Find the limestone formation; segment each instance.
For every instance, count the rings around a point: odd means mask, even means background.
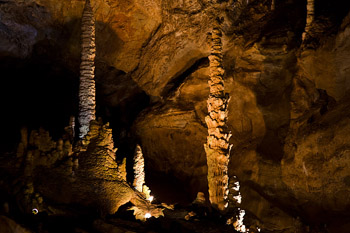
[[[79,120],[80,128],[79,137],[82,138],[86,135],[89,129],[89,122],[95,119],[95,86],[94,75],[95,67],[94,62],[96,53],[95,36],[95,21],[91,5],[90,4],[90,0],[86,0],[85,8],[83,12],[81,28],[82,34],[81,33],[82,47],[81,56],[80,75],[79,98]]]
[[[73,154],[72,147],[69,141],[64,141],[60,138],[57,142],[53,140],[47,131],[41,128],[38,130],[32,130],[28,140],[28,130],[25,128],[21,128],[21,142],[18,147],[17,152],[17,156],[21,155],[17,159],[17,167],[22,169],[20,173],[21,177],[15,185],[14,194],[17,198],[17,202],[21,204],[20,209],[24,212],[28,213],[42,211],[45,209],[44,204],[44,200],[41,194],[36,190],[34,182],[35,182],[35,173],[42,168],[46,168],[48,169],[53,168],[55,163],[69,158]],[[71,174],[71,168],[69,174]]]
[[[137,144],[135,151],[133,160],[134,164],[133,166],[134,174],[134,178],[133,185],[135,189],[144,195],[146,199],[152,202],[153,198],[153,196],[151,196],[151,191],[149,187],[145,184],[145,176],[144,163],[144,159],[141,147]]]
[[[273,0],[258,1],[236,0],[138,0],[128,1],[108,0],[93,0],[95,20],[99,22],[96,31],[99,48],[99,59],[102,65],[98,76],[101,110],[102,114],[113,118],[113,127],[126,129],[120,134],[125,143],[130,135],[133,140],[140,140],[149,170],[159,174],[167,174],[186,187],[173,194],[187,194],[190,200],[194,199],[197,192],[207,192],[207,162],[203,144],[208,132],[204,119],[207,114],[206,100],[208,96],[207,79],[209,72],[207,58],[210,52],[205,42],[214,17],[224,17],[222,29],[225,33],[224,44],[225,91],[230,93],[229,115],[227,124],[233,135],[230,141],[233,145],[230,160],[229,170],[230,184],[234,174],[238,176],[242,185],[240,191],[243,197],[242,209],[246,210],[245,222],[248,227],[255,225],[260,227],[262,232],[348,232],[350,180],[349,175],[349,105],[350,37],[349,10],[349,1],[314,1],[316,14],[313,23],[306,16],[307,1],[275,0],[275,11],[271,11]],[[34,76],[24,75],[23,65],[36,63],[41,66],[43,59],[55,62],[53,73],[63,64],[72,70],[79,62],[79,21],[85,1],[67,0],[12,0],[0,2],[0,39],[2,76],[4,81],[14,80],[14,88],[5,94],[4,117],[35,119],[29,115],[37,109],[47,107],[39,101],[20,112],[28,94],[22,90],[15,67],[28,84],[36,85]],[[87,175],[86,182],[82,178],[81,168],[85,166],[84,157],[92,153],[93,146],[86,146],[79,152],[60,159],[50,167],[38,166],[35,157],[44,161],[47,154],[44,144],[37,150],[31,146],[28,135],[27,144],[24,139],[13,159],[21,165],[28,159],[25,179],[30,180],[33,173],[56,174],[51,178],[64,177],[67,181],[59,193],[64,197],[74,184],[75,195],[81,197],[101,186]],[[161,191],[168,195],[166,188],[160,185],[153,190],[161,201]],[[57,154],[65,147],[66,137],[63,142],[55,140]],[[83,188],[90,184],[91,190],[81,189],[79,196],[76,184],[79,180]],[[21,127],[16,121],[3,121],[9,127]],[[135,88],[128,86],[136,87],[145,92],[141,102]],[[304,43],[300,40],[306,24],[310,25],[308,33],[304,33]],[[28,197],[34,196],[38,192],[38,183],[32,182],[35,189]],[[3,159],[1,163],[1,174],[5,173],[3,168],[10,165]],[[13,178],[22,165],[16,169],[7,169]],[[133,123],[135,134],[129,133],[127,127]],[[122,158],[118,158],[118,171],[125,168],[121,164]],[[14,104],[12,92],[21,100]],[[71,114],[65,104],[65,117]],[[54,77],[48,75],[45,80],[51,81]],[[124,121],[119,121],[118,115],[123,115]],[[26,61],[19,59],[26,53]],[[3,90],[11,89],[4,83]],[[147,101],[147,94],[151,100],[151,106]],[[67,99],[72,98],[62,90]],[[337,229],[341,224],[345,224],[343,229]],[[69,86],[63,80],[61,86]],[[9,134],[1,132],[6,139]],[[100,150],[107,155],[109,150]],[[30,181],[26,187],[31,190]],[[341,220],[338,215],[348,219]],[[92,144],[97,140],[91,139]]]
[[[240,190],[240,184],[236,176],[230,178],[230,187],[231,189],[229,194],[230,206],[235,208],[234,211],[236,213],[234,217],[230,218],[227,222],[227,224],[232,224],[236,231],[241,232],[246,232],[246,227],[244,223],[244,220],[245,210],[243,210],[241,206],[242,200],[242,198]]]
[[[223,56],[222,53],[222,33],[219,27],[217,26],[212,30],[211,39],[211,55],[209,56],[210,78],[208,82],[210,91],[209,97],[207,101],[208,115],[205,119],[208,129],[207,143],[204,145],[207,158],[208,172],[209,200],[214,207],[222,211],[227,207],[228,183],[228,167],[230,151],[230,146],[229,141],[231,134],[227,131],[226,124],[228,111],[227,111],[229,99],[228,95],[224,92],[224,82],[223,78],[224,74],[224,69],[222,63]]]
[[[26,136],[27,129],[22,129],[22,139],[17,151],[22,151],[23,155],[21,156],[25,156],[26,163],[25,164],[25,169],[31,171],[34,167],[41,166],[50,167],[58,161],[73,154],[72,145],[69,140],[65,140],[59,139],[57,142],[52,139],[48,131],[47,131],[42,128],[38,130],[34,130],[30,132],[29,141]],[[23,145],[28,145],[26,146],[23,150]],[[30,176],[30,171],[28,175]]]
[[[30,230],[25,228],[18,223],[17,223],[12,219],[6,216],[2,215],[0,215],[0,224],[1,232],[8,232],[25,233],[32,233],[34,232]]]
[[[69,124],[65,129],[66,134],[64,139],[68,139],[69,141],[73,143],[75,138],[75,117],[73,116],[71,116],[69,120]]]
[[[302,38],[303,40],[307,37],[310,30],[313,22],[314,20],[314,0],[307,0],[307,9],[306,24],[304,33],[302,34]]]
[[[29,140],[28,149],[24,156],[26,158],[23,162],[23,182],[19,184],[20,188],[15,194],[21,204],[23,211],[29,213],[36,208],[39,212],[46,211],[52,208],[46,204],[45,199],[49,199],[57,204],[76,204],[96,209],[102,214],[113,214],[118,210],[120,206],[130,202],[134,205],[135,215],[137,219],[144,220],[147,213],[154,217],[158,217],[162,215],[162,209],[148,201],[145,194],[134,189],[126,182],[126,159],[118,159],[123,162],[117,163],[112,133],[108,123],[104,125],[101,120],[97,121],[94,120],[90,122],[89,131],[83,140],[76,144],[73,148],[69,141],[64,142],[61,138],[56,142],[51,138],[48,132],[42,129],[38,131],[32,131]],[[68,186],[69,191],[65,190]]]
[[[92,176],[99,179],[116,180],[120,180],[126,182],[126,160],[122,160],[122,162],[118,164],[116,161],[116,155],[117,147],[115,149],[112,134],[112,129],[110,128],[108,123],[104,125],[101,120],[97,121],[91,121],[90,128],[88,133],[82,142],[82,147],[78,149],[80,150],[81,154],[77,155],[79,159],[79,168],[81,173],[82,171],[91,173]]]
[[[143,186],[145,183],[144,161],[144,160],[141,147],[138,145],[137,145],[135,150],[134,159],[134,167],[133,165],[134,173],[134,180],[133,185],[137,191],[141,192],[143,191]]]
[[[21,162],[21,159],[22,161],[24,155],[26,154],[28,146],[28,129],[24,127],[25,128],[21,128],[21,140],[17,148],[17,152],[16,155],[18,159],[18,162]],[[19,165],[21,164],[17,163],[17,166],[21,166]]]

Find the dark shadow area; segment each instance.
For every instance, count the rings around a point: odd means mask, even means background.
[[[275,38],[281,37],[283,35],[287,36],[288,33],[292,33],[290,36],[294,38],[288,42],[288,49],[292,49],[300,46],[301,42],[301,37],[305,27],[306,19],[306,0],[295,0],[293,1],[276,1],[276,8],[269,14],[268,19],[260,32],[260,39],[264,37],[268,40],[264,43],[267,46],[273,46],[273,43],[270,43],[269,40],[273,41],[274,37]]]
[[[111,127],[113,130],[113,137],[115,145],[118,149],[116,153],[118,161],[126,157],[127,159],[127,172],[129,181],[133,181],[133,157],[136,144],[135,136],[131,134],[131,128],[139,113],[144,109],[150,105],[150,98],[137,84],[129,75],[113,67],[101,63],[97,63],[96,76],[96,88],[97,110],[97,116],[102,117],[104,122],[109,122]]]
[[[183,82],[184,84],[185,79],[191,75],[194,72],[199,69],[203,67],[208,67],[209,65],[209,61],[208,57],[204,57],[197,60],[188,68],[183,71],[180,71],[179,74],[174,76],[166,85],[163,89],[161,96],[168,97],[172,95],[178,89]]]
[[[148,184],[157,202],[162,202],[170,204],[188,204],[195,200],[190,194],[190,190],[187,188],[185,183],[180,181],[171,174],[162,173],[153,171],[146,171],[147,176],[146,177],[146,184]]]
[[[343,18],[349,13],[350,7],[350,1],[335,0],[331,1],[325,0],[315,0],[314,4],[315,6],[315,18],[320,17],[324,17],[329,18],[332,22],[334,26],[333,31],[339,27],[342,22]]]
[[[276,5],[276,9],[270,17],[270,22],[266,24],[261,32],[261,42],[262,48],[261,50],[264,55],[265,48],[267,57],[263,63],[266,67],[264,76],[269,75],[267,78],[274,80],[274,84],[270,85],[271,81],[264,82],[261,77],[261,86],[254,88],[257,95],[257,101],[262,111],[270,114],[264,114],[264,119],[266,126],[266,134],[256,150],[265,158],[279,163],[284,154],[285,137],[287,136],[289,124],[289,120],[277,127],[276,121],[271,118],[274,114],[280,115],[281,114],[276,107],[280,106],[281,101],[284,101],[286,106],[289,105],[291,86],[287,86],[283,87],[285,81],[289,82],[286,73],[292,74],[296,73],[296,58],[292,57],[288,60],[282,62],[274,57],[273,52],[270,56],[270,50],[281,50],[285,44],[289,52],[294,52],[291,50],[299,48],[301,41],[301,35],[304,30],[306,18],[306,1],[300,0],[296,0],[289,3],[280,3]],[[350,2],[333,1],[333,2],[322,0],[315,0],[315,22],[321,25],[322,32],[318,32],[317,37],[312,39],[317,41],[321,38],[327,38],[327,35],[337,32],[342,21],[350,9]],[[282,66],[282,67],[277,73],[268,68]],[[324,94],[320,93],[320,100],[327,99]],[[309,124],[314,121],[313,117],[310,117]],[[328,24],[321,21],[325,19],[328,20]],[[327,109],[320,109],[324,113]],[[290,118],[286,114],[285,119]]]
[[[6,151],[14,148],[19,141],[20,128],[25,126],[31,129],[36,129],[42,127],[50,131],[51,135],[55,137],[60,137],[64,131],[64,127],[68,125],[70,115],[75,115],[77,107],[77,101],[78,79],[75,73],[66,68],[65,64],[43,57],[44,58],[23,60],[12,58],[0,58],[0,67],[2,74],[2,84],[0,88],[3,112],[2,113],[3,121],[1,145],[1,151]]]
[[[334,1],[320,0],[315,0],[314,4],[315,10],[314,17],[314,21],[311,26],[308,37],[305,38],[303,45],[305,49],[315,49],[322,45],[328,38],[334,36],[339,30],[342,24],[344,17],[349,13],[350,7],[350,1],[344,1],[338,0]]]
[[[301,45],[301,35],[305,26],[306,8],[305,1],[301,0],[276,2],[276,8],[268,14],[249,30],[245,27],[244,31],[249,37],[248,41],[252,41],[255,36],[257,40],[252,42],[259,44],[259,52],[266,57],[263,62],[260,76],[258,82],[251,87],[255,92],[258,105],[264,117],[266,131],[264,137],[257,147],[257,152],[265,159],[279,163],[284,155],[284,142],[288,132],[290,109],[289,104],[292,81],[292,77],[296,70],[295,66],[296,62],[295,51]],[[250,38],[250,33],[260,34],[257,38],[256,34]],[[247,12],[240,17],[246,17]],[[253,5],[250,7],[258,8],[258,6]]]

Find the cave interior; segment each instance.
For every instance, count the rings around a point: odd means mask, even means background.
[[[57,232],[92,233],[117,232],[220,232],[330,233],[350,231],[350,1],[335,0],[86,0],[0,0],[0,55],[2,114],[2,126],[0,144],[0,232],[23,233],[31,232],[46,233]],[[83,139],[78,138],[79,94],[82,34],[82,16],[86,2],[91,4],[95,26],[95,41],[94,75],[96,94],[96,119],[90,122],[90,131]],[[219,168],[223,164],[210,165],[208,151],[204,145],[209,141],[207,120],[210,96],[214,96],[210,82],[213,78],[213,55],[218,56],[222,70],[222,97],[226,114],[224,132],[233,136],[228,137],[224,172]],[[228,195],[222,200],[227,204],[223,210],[214,203],[211,196],[226,184]],[[215,27],[220,28],[219,56],[213,49]],[[137,166],[141,166],[144,182],[140,189],[135,186]],[[218,170],[214,175],[228,177],[215,183],[217,190],[212,190],[212,166]],[[142,164],[136,165],[136,151],[142,158]]]

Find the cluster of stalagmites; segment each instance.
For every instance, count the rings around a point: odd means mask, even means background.
[[[81,38],[82,42],[80,73],[79,102],[79,117],[80,131],[79,137],[82,138],[86,135],[89,129],[89,124],[91,120],[95,120],[95,92],[94,69],[95,71],[94,61],[96,53],[95,36],[95,21],[92,9],[89,0],[87,0],[85,6],[83,13],[81,26],[82,34]]]
[[[136,190],[126,182],[126,159],[117,162],[116,153],[112,136],[112,131],[107,124],[95,120],[95,99],[94,62],[96,49],[95,42],[95,21],[89,0],[87,0],[84,9],[82,19],[82,47],[80,73],[79,102],[79,141],[73,144],[75,127],[73,117],[70,121],[70,126],[65,128],[67,135],[55,143],[46,130],[32,131],[28,140],[28,132],[24,129],[21,133],[22,137],[17,154],[19,163],[17,167],[23,167],[23,178],[18,184],[19,189],[14,192],[19,198],[24,212],[49,210],[52,212],[52,206],[48,207],[43,200],[48,199],[51,203],[71,205],[76,204],[96,209],[102,214],[114,214],[123,205],[129,202],[135,205],[132,209],[137,219],[144,220],[149,216],[158,217],[163,215],[162,210],[148,201],[150,191],[144,184],[144,166],[143,157],[140,148],[135,159],[135,180]]]
[[[50,137],[48,132],[42,129],[38,131],[32,131],[29,137],[26,129],[22,129],[22,139],[19,145],[17,154],[18,160],[18,167],[23,168],[23,176],[17,184],[18,188],[14,190],[15,194],[20,201],[23,211],[28,213],[34,210],[51,212],[55,214],[54,207],[46,205],[45,200],[50,200],[50,203],[63,204],[67,205],[76,204],[93,208],[104,214],[113,214],[117,211],[119,207],[129,202],[136,206],[133,208],[136,218],[144,220],[147,212],[153,217],[163,216],[162,209],[150,203],[147,199],[147,195],[134,189],[126,182],[126,160],[121,158],[121,162],[117,162],[112,135],[112,131],[109,127],[108,123],[104,124],[100,121],[90,121],[90,127],[87,134],[83,139],[72,146],[72,142],[68,139],[73,135],[65,135],[64,139],[60,139],[56,142]]]
[[[27,128],[21,128],[21,141],[18,146],[17,153],[17,167],[22,169],[22,179],[17,180],[14,186],[14,193],[20,201],[21,205],[20,206],[24,212],[31,212],[44,209],[44,205],[43,198],[39,192],[34,188],[35,170],[41,167],[50,168],[55,166],[56,162],[69,158],[71,166],[66,166],[65,169],[70,176],[73,170],[73,153],[71,141],[68,139],[68,135],[64,135],[63,139],[59,139],[57,142],[53,141],[48,132],[41,128],[38,130],[34,130],[29,134]]]
[[[222,63],[222,43],[221,39],[222,35],[218,26],[212,30],[211,39],[211,55],[209,56],[210,76],[209,84],[210,92],[207,102],[208,111],[208,115],[205,119],[208,129],[207,143],[204,145],[207,158],[208,172],[209,198],[212,205],[220,210],[224,210],[227,206],[228,184],[228,169],[230,145],[229,141],[231,134],[227,131],[226,124],[228,112],[227,110],[229,99],[228,95],[224,92],[224,83],[223,79],[224,71]]]

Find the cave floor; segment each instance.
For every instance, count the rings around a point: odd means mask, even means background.
[[[0,232],[21,232],[26,233],[30,232],[43,233],[69,232],[74,233],[100,233],[111,232],[115,233],[124,232],[177,232],[208,232],[212,233],[221,232],[236,232],[232,225],[226,225],[228,217],[219,214],[206,206],[191,204],[177,204],[169,205],[172,209],[165,208],[163,212],[165,216],[157,218],[151,218],[144,222],[136,220],[132,212],[127,209],[132,206],[130,202],[120,207],[117,213],[101,217],[101,213],[94,209],[72,204],[60,204],[48,202],[50,206],[49,211],[44,211],[37,214],[24,214],[19,203],[21,196],[15,194],[18,187],[22,189],[21,184],[25,178],[20,175],[21,167],[16,165],[15,154],[3,154],[0,158]],[[15,229],[24,229],[21,231],[12,231]]]

